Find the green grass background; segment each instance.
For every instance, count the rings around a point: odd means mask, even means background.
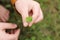
[[[60,40],[60,0],[35,0],[40,3],[42,11],[43,11],[44,19],[40,22],[36,24],[33,24],[32,27],[28,28],[30,27],[25,28],[23,27],[22,22],[21,15],[17,14],[16,10],[15,12],[11,5],[7,3],[9,1],[7,0],[6,4],[8,5],[4,6],[11,11],[10,14],[10,18],[8,22],[16,23],[21,30],[19,38],[19,40]]]

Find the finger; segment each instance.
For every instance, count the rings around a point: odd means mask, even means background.
[[[18,39],[19,33],[20,33],[20,29],[19,29],[17,30],[16,30],[14,34],[8,34],[6,35],[10,37],[7,38],[14,39],[12,38]]]
[[[1,19],[0,21],[1,23]]]
[[[0,22],[2,22],[1,18],[0,17]]]
[[[21,12],[23,23],[24,27],[27,27],[28,26],[28,22],[26,22],[26,18],[28,17],[28,8],[25,8],[21,10]]]
[[[4,17],[5,16],[0,16],[1,20],[1,21],[5,22],[6,21]]]
[[[31,23],[30,22],[29,26],[33,26],[32,25],[37,18],[39,14],[39,7],[40,7],[38,3],[34,2],[33,8],[33,12],[32,19],[33,19]]]
[[[0,20],[4,22],[5,22],[5,19],[3,15],[0,15]]]
[[[28,8],[27,7],[23,9],[25,10],[22,10],[21,14],[22,12],[21,16],[22,15],[23,24],[25,28],[26,27],[28,26],[28,21],[27,23],[26,19],[28,16]]]
[[[43,14],[41,8],[40,9],[38,18],[35,20],[35,24],[36,23],[40,21],[43,20]]]
[[[0,22],[0,29],[14,29],[18,26],[16,24],[8,23],[4,23]]]
[[[4,17],[6,21],[9,19],[9,13],[8,9],[5,13]]]
[[[26,18],[28,17],[28,13],[24,14],[22,14],[22,18],[24,27],[27,27],[28,25],[27,21],[26,23]]]
[[[1,6],[0,5],[1,10],[4,10],[0,12],[1,13],[0,16],[1,19],[4,23],[6,21],[5,17],[8,12],[7,8],[6,10],[5,7]]]
[[[27,27],[28,26],[28,23],[26,22],[26,17],[28,17],[28,6],[26,4],[25,5],[24,4],[22,5],[20,3],[19,1],[18,1],[15,3],[16,8],[19,13],[22,15],[23,26],[24,25],[24,27]],[[17,5],[18,4],[18,5]],[[22,7],[21,7],[22,6]]]
[[[18,37],[20,33],[20,29],[17,29],[15,32],[15,36]]]

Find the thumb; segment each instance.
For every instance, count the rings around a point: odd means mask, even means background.
[[[17,27],[17,25],[16,24],[8,23],[1,23],[0,21],[0,29],[13,29]]]
[[[28,17],[28,13],[27,10],[24,10],[21,15],[22,15],[23,24],[26,28],[28,26],[28,22],[26,22],[26,18]]]
[[[29,25],[28,24],[26,21],[26,17],[28,17],[28,7],[26,3],[24,5],[23,2],[17,1],[15,4],[15,6],[17,10],[21,15],[22,16],[23,24],[25,27]]]

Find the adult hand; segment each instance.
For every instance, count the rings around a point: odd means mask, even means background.
[[[41,9],[39,3],[33,0],[17,0],[15,4],[15,6],[17,10],[22,16],[23,24],[25,27],[28,26],[32,26],[33,23],[36,23],[42,20],[43,18],[43,14]],[[32,21],[30,23],[26,22],[26,18],[29,17],[30,14],[32,17]]]
[[[9,11],[6,9],[1,5],[0,6],[0,22],[3,21],[4,22],[8,20],[9,18]]]
[[[18,40],[18,34],[19,36],[20,29],[15,30],[13,34],[13,32],[9,34],[9,33],[6,32],[6,29],[11,29],[11,31],[14,31],[12,29],[14,29],[18,26],[16,24],[6,23],[0,23],[0,40]]]

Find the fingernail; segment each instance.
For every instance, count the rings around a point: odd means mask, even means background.
[[[29,26],[30,28],[32,24],[29,24]]]
[[[28,23],[24,23],[23,25],[25,26],[23,27],[27,27]]]
[[[18,26],[16,24],[12,24],[16,27]]]
[[[33,23],[32,21],[29,25],[29,27],[31,27]]]

